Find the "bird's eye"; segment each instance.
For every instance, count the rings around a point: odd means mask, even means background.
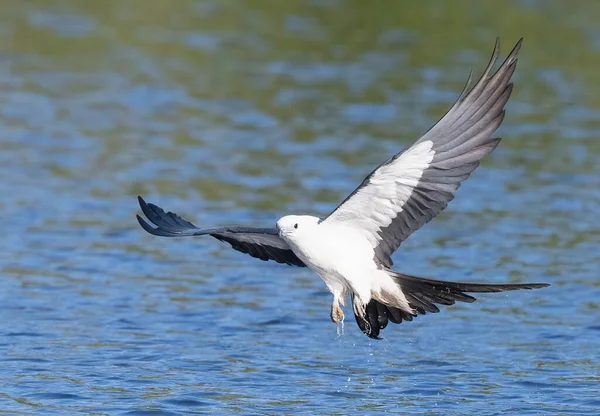
[[[299,228],[298,227],[298,223],[295,223],[294,226],[295,229]]]

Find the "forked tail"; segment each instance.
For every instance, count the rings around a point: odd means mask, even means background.
[[[546,283],[514,284],[490,284],[450,282],[411,276],[389,270],[388,274],[400,287],[413,311],[408,311],[389,305],[384,304],[373,298],[366,307],[365,319],[355,314],[356,320],[361,330],[370,338],[379,339],[379,332],[386,327],[389,321],[399,324],[402,320],[410,321],[419,314],[424,316],[427,312],[436,313],[440,311],[437,305],[453,305],[456,301],[472,303],[477,299],[466,293],[483,293],[542,288],[550,285]]]

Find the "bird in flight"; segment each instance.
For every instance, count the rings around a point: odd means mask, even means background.
[[[445,115],[431,128],[409,147],[378,166],[339,206],[324,219],[305,215],[288,215],[278,220],[274,228],[257,228],[238,226],[199,228],[172,212],[168,212],[138,197],[140,207],[152,226],[138,215],[137,219],[142,228],[150,234],[166,237],[201,236],[208,235],[230,244],[233,249],[259,259],[308,268],[320,276],[333,296],[330,316],[340,331],[344,318],[343,307],[347,298],[351,297],[355,319],[362,332],[375,340],[390,321],[397,324],[423,314],[440,312],[437,305],[453,305],[456,301],[473,302],[475,298],[466,293],[495,292],[546,287],[546,283],[516,284],[493,284],[449,282],[411,276],[392,270],[392,255],[409,236],[440,213],[454,197],[454,193],[479,164],[481,159],[495,149],[501,139],[491,137],[502,122],[505,114],[504,108],[513,90],[511,78],[515,70],[522,38],[496,72],[491,72],[499,55],[499,43],[497,39],[490,62],[477,83],[469,90],[470,77],[459,98]]]

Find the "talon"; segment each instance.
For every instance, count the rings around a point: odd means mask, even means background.
[[[344,317],[345,317],[342,309],[337,305],[332,305],[331,314],[331,319],[333,323],[338,324],[341,322],[343,323]]]

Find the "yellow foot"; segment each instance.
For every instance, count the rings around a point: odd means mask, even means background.
[[[341,308],[337,304],[333,304],[331,310],[331,318],[332,322],[336,324],[337,328],[337,336],[339,336],[343,335],[344,331],[344,314]]]
[[[331,312],[331,319],[333,323],[338,324],[344,320],[344,314],[341,308],[337,305],[332,305]]]

